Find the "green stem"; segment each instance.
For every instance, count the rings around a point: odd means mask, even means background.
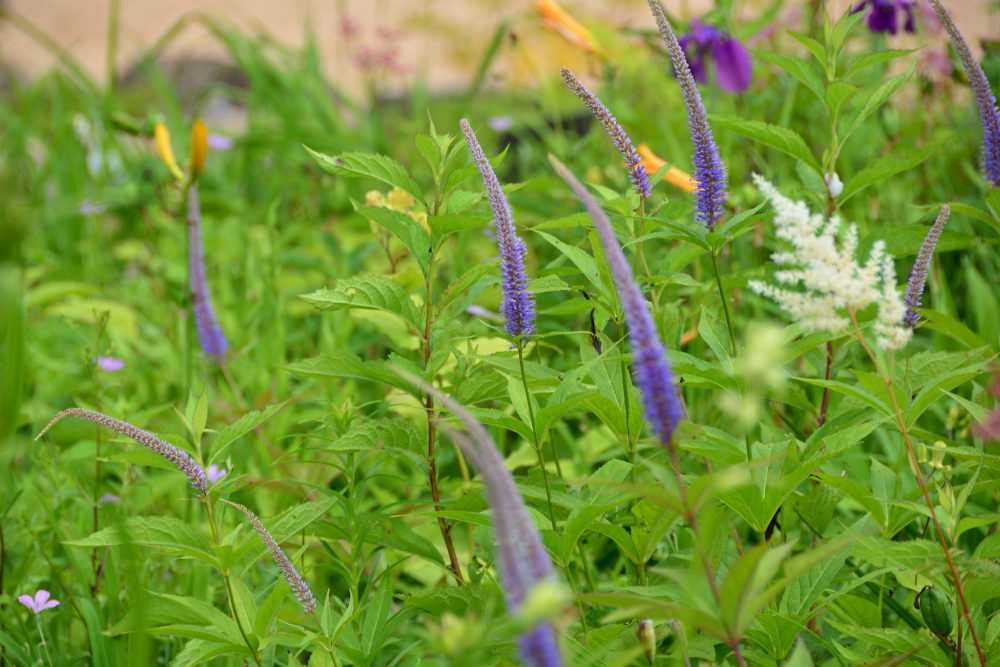
[[[555,519],[550,486],[544,458],[536,428],[536,423],[532,401],[532,396],[528,385],[525,368],[523,351],[524,345],[523,339],[517,342],[517,349],[522,382],[525,392],[525,396],[528,408],[529,416],[534,448],[537,456],[543,479],[547,500],[549,515],[553,530],[557,530],[557,524]]]
[[[716,251],[713,250],[710,254],[712,265],[716,280],[717,286],[722,303],[724,315],[730,339],[732,352],[734,358],[736,354],[736,342],[728,300],[725,293],[716,256]]]
[[[40,642],[47,661],[50,667],[53,665],[51,657],[40,621],[40,613],[34,613],[36,624],[39,634]]]
[[[251,655],[254,662],[259,665],[262,664],[256,650],[253,646],[244,628],[239,614],[235,606],[235,598],[232,587],[230,575],[228,571],[222,571],[222,575],[224,580],[227,593],[228,602],[231,614],[236,623],[241,636]],[[214,507],[210,502],[207,495],[203,494],[201,498],[206,507],[208,513],[214,541],[217,546],[221,546],[220,531]]]

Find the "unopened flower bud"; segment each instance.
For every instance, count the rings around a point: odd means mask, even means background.
[[[843,192],[844,185],[839,176],[836,172],[831,172],[826,175],[824,180],[830,196],[835,199]]]
[[[652,619],[643,619],[638,623],[637,632],[638,641],[649,663],[653,664],[656,654],[656,647],[657,643],[654,625]]]

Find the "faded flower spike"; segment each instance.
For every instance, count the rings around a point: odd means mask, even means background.
[[[485,187],[493,214],[501,262],[503,296],[500,311],[504,319],[506,332],[513,338],[529,337],[535,332],[535,305],[533,295],[528,289],[528,280],[524,263],[527,248],[524,242],[517,234],[510,208],[499,181],[473,131],[467,120],[462,119],[460,125]]]
[[[939,0],[930,0],[963,63],[973,92],[983,128],[982,169],[985,178],[995,187],[1000,187],[1000,111],[997,107],[997,102],[982,66],[975,58],[968,44]]]
[[[855,258],[858,244],[857,228],[852,224],[840,235],[840,218],[824,219],[821,215],[811,214],[805,203],[793,201],[781,195],[772,184],[755,174],[754,181],[774,207],[777,236],[793,245],[791,251],[773,253],[772,260],[784,269],[775,273],[776,283],[802,289],[788,289],[759,281],[749,281],[750,290],[773,300],[799,323],[805,331],[827,331],[837,333],[845,331],[850,323],[849,315],[873,304],[877,305],[878,313],[875,324],[878,346],[886,350],[896,350],[905,346],[912,332],[903,326],[904,306],[896,289],[895,274],[892,256],[886,253],[884,241],[877,241],[873,246],[868,259],[862,267]]]
[[[225,501],[243,513],[264,544],[281,571],[286,581],[307,613],[312,613],[316,607],[317,601],[308,585],[298,572],[288,557],[270,533],[264,526],[260,520],[253,512],[243,505]]]
[[[479,472],[491,511],[500,579],[505,595],[508,611],[515,616],[519,615],[529,595],[539,587],[555,583],[554,569],[538,532],[493,439],[479,421],[451,397],[403,370],[396,370],[400,375],[435,397],[439,404],[453,413],[463,424],[465,432],[448,429],[449,436],[463,451]],[[519,639],[520,656],[530,667],[561,667],[562,661],[555,632],[551,625],[543,621],[528,629]]]
[[[722,216],[723,208],[728,196],[727,175],[711,130],[704,105],[684,52],[668,21],[658,0],[647,0],[673,65],[681,90],[687,113],[689,129],[692,141],[697,218],[712,232]]]
[[[906,309],[903,321],[906,326],[911,329],[916,328],[919,318],[919,309],[929,270],[930,265],[936,245],[950,216],[950,207],[944,205],[925,238],[920,249],[911,271],[903,301]]]
[[[222,330],[213,307],[206,276],[201,212],[197,185],[192,185],[188,191],[188,202],[189,278],[193,312],[201,346],[205,353],[221,361],[228,350],[228,342]]]
[[[194,489],[202,493],[207,491],[209,483],[205,470],[188,453],[148,432],[130,424],[95,411],[78,408],[68,408],[58,413],[42,430],[35,439],[39,439],[58,422],[69,416],[75,416],[105,427],[129,438],[171,462],[188,477]]]
[[[627,134],[614,116],[599,98],[595,95],[567,68],[562,68],[561,73],[566,85],[583,101],[603,127],[622,156],[630,175],[630,179],[641,200],[647,199],[650,192],[650,186],[648,174],[641,158]]]
[[[646,417],[664,447],[671,448],[673,434],[683,415],[683,410],[674,385],[673,372],[658,334],[647,303],[637,283],[608,218],[596,200],[565,166],[550,156],[550,160],[557,172],[567,183],[586,208],[600,237],[611,273],[619,295],[627,324],[633,354],[636,382],[642,396]]]

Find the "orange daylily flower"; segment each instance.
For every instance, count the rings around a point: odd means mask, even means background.
[[[691,175],[686,172],[675,167],[671,167],[662,175],[662,180],[690,194],[694,192],[696,186],[696,182]],[[642,159],[644,167],[651,177],[666,165],[666,161],[655,154],[647,144],[641,144],[637,147],[637,151]]]
[[[547,26],[566,40],[589,53],[599,54],[600,50],[591,32],[576,20],[554,0],[537,0],[535,8]]]

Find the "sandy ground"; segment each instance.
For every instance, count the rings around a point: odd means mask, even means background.
[[[355,60],[363,50],[375,55],[389,45],[398,49],[398,62],[407,72],[420,72],[436,90],[458,87],[468,80],[499,21],[512,19],[529,30],[538,25],[530,0],[121,0],[121,45],[118,58],[118,71],[124,71],[139,52],[163,35],[181,16],[198,11],[233,22],[251,31],[268,33],[288,45],[302,44],[305,26],[311,26],[320,43],[327,71],[349,89],[357,89],[361,80]],[[99,80],[105,80],[109,0],[6,0],[9,8],[35,25]],[[563,4],[585,23],[602,22],[619,27],[652,25],[643,0],[563,0]],[[30,76],[41,73],[52,67],[56,57],[15,27],[0,22],[0,61]],[[950,0],[949,4],[968,37],[1000,39],[1000,16],[987,10],[991,0]],[[215,54],[219,52],[202,27],[188,27],[173,43],[172,52]],[[712,3],[708,0],[664,0],[669,11],[694,17]],[[341,16],[349,15],[359,31],[351,44],[344,44]],[[832,14],[842,12],[850,0],[828,0],[827,5]],[[764,0],[751,0],[743,5],[761,6]],[[788,5],[806,5],[805,0],[791,0]]]

